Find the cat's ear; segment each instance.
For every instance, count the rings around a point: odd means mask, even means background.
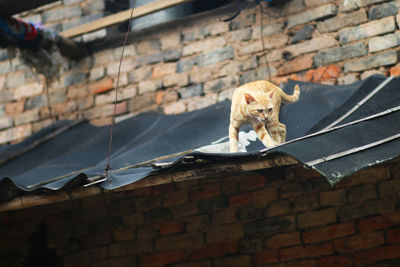
[[[244,95],[247,105],[248,104],[249,104],[255,101],[254,97],[247,93]]]
[[[269,94],[269,98],[272,99],[273,99],[273,98],[275,91],[273,91]]]

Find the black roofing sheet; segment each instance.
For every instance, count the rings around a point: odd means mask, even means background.
[[[225,101],[201,110],[177,115],[166,115],[154,113],[144,113],[116,124],[113,136],[111,165],[114,170],[148,161],[159,157],[206,146],[208,153],[196,151],[189,154],[193,157],[206,158],[220,162],[225,160],[251,158],[278,153],[288,154],[310,165],[325,176],[332,184],[362,168],[400,156],[400,139],[394,136],[400,132],[400,111],[395,111],[379,117],[293,141],[308,134],[317,132],[334,122],[384,82],[386,78],[375,76],[350,85],[334,86],[306,83],[299,83],[301,90],[300,100],[294,104],[282,105],[281,121],[286,124],[289,142],[281,146],[266,150],[258,140],[253,141],[249,126],[241,129],[247,143],[246,152],[232,154],[227,153],[230,101]],[[95,127],[83,122],[37,147],[33,150],[0,167],[0,199],[8,199],[21,192],[45,189],[58,190],[88,183],[88,178],[103,174],[106,164],[110,127]],[[400,79],[393,79],[377,93],[350,115],[338,124],[339,126],[400,105]],[[111,174],[108,180],[99,184],[102,188],[111,189],[132,183],[147,176],[155,170],[149,163],[145,166],[133,168]],[[0,160],[28,145],[69,122],[59,122],[18,144],[0,147]],[[181,164],[180,155],[159,161],[175,161],[174,166]],[[389,137],[389,140],[363,150],[364,146]],[[285,87],[285,91],[292,93],[295,82],[288,82]],[[335,159],[316,162],[315,161],[334,154]],[[342,151],[347,151],[344,156],[337,157]],[[356,147],[361,151],[352,152]]]

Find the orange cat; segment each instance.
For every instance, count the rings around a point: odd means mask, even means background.
[[[236,89],[233,94],[232,99],[229,133],[230,149],[231,152],[237,152],[238,134],[241,125],[247,123],[251,123],[260,141],[267,147],[271,147],[285,142],[286,136],[286,126],[279,122],[279,115],[280,107],[282,102],[293,103],[299,99],[300,89],[296,84],[293,95],[287,95],[282,89],[267,81],[262,80],[248,83]]]

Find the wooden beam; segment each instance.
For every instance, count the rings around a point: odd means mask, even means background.
[[[60,33],[60,35],[66,38],[69,38],[91,32],[114,25],[129,20],[131,16],[131,9],[129,9],[91,22],[69,29]],[[184,3],[194,1],[192,0],[156,0],[154,2],[134,8],[132,18],[138,18],[161,10],[178,5]]]

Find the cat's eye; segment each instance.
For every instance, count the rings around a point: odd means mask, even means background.
[[[261,109],[257,109],[258,114],[259,113],[262,113],[264,111]]]
[[[268,113],[271,113],[272,112],[272,108],[268,108]]]

